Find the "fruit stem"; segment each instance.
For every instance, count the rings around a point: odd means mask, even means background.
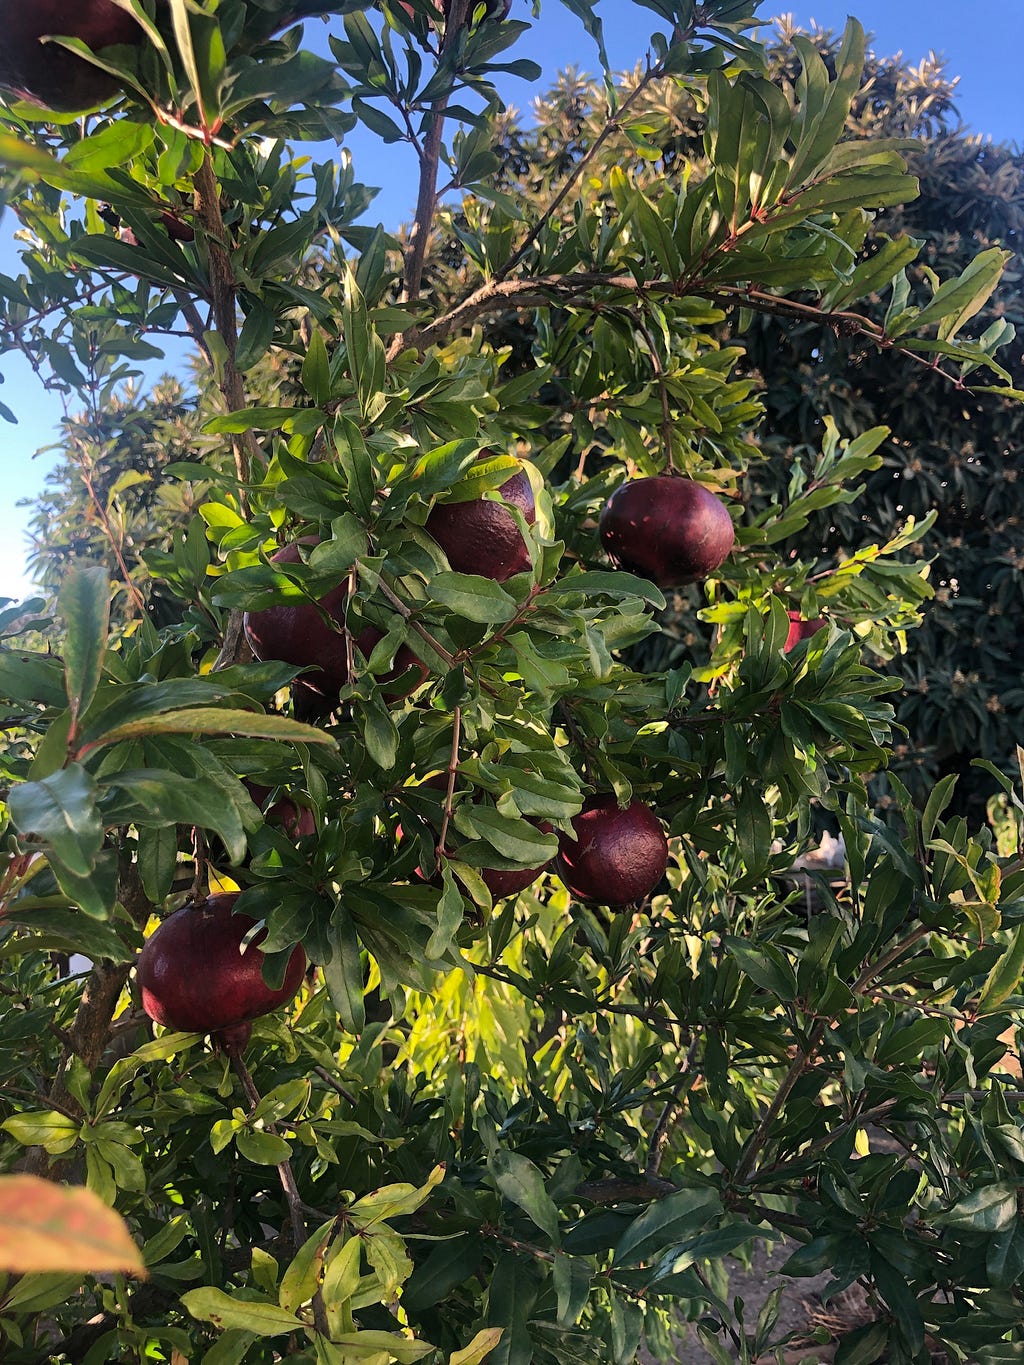
[[[652,366],[659,390],[662,415],[660,430],[662,449],[668,472],[675,474],[679,472],[676,468],[673,455],[673,432],[669,396],[664,365],[658,351],[654,337],[643,318],[638,311],[633,319],[637,327],[647,344]]]
[[[287,1158],[277,1165],[278,1175],[287,1201],[294,1245],[296,1250],[302,1246],[306,1239],[307,1231],[302,1211],[302,1202],[290,1162]],[[254,1109],[260,1104],[262,1098],[244,1061],[239,1053],[233,1052],[230,1059],[232,1067],[238,1077],[246,1096]],[[276,1125],[267,1122],[266,1129],[272,1132],[276,1131]]]
[[[682,1095],[700,1075],[693,1075],[693,1067],[701,1037],[700,1028],[695,1030],[686,1054],[680,1066],[676,1082],[660,1116],[650,1140],[644,1175],[647,1181],[655,1181],[659,1175],[673,1125],[683,1109]]]

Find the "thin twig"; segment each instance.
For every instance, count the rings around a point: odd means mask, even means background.
[[[461,706],[456,705],[453,710],[453,729],[447,776],[447,783],[442,823],[435,857],[437,869],[440,873],[442,860],[446,855],[446,842],[452,816],[453,794],[458,772],[462,716]]]
[[[637,315],[632,319],[647,343],[655,376],[659,391],[662,412],[661,429],[662,446],[668,469],[675,472],[673,452],[673,431],[669,396],[665,368],[656,347],[653,335],[642,316]]]
[[[690,1044],[679,1069],[679,1075],[651,1137],[644,1174],[649,1181],[655,1179],[659,1174],[673,1124],[682,1110],[681,1093],[700,1077],[691,1074],[702,1034],[701,1028],[695,1028]]]
[[[307,1229],[303,1212],[303,1204],[289,1158],[285,1159],[277,1164],[278,1175],[287,1201],[294,1245],[296,1252],[304,1243],[307,1236]],[[231,1063],[254,1110],[258,1107],[262,1098],[239,1051],[231,1051]],[[322,1293],[319,1288],[311,1296],[315,1329],[326,1337],[329,1333],[329,1325]],[[267,1132],[277,1133],[277,1126],[268,1121],[265,1126]]]
[[[381,575],[378,579],[378,588],[403,619],[445,662],[450,669],[456,667],[456,660],[440,643],[416,618],[413,612],[390,587]]]
[[[357,1097],[343,1086],[322,1066],[314,1063],[312,1070],[332,1088],[336,1091],[338,1095],[355,1108],[358,1104]]]
[[[664,56],[658,63],[648,69],[633,90],[626,98],[615,115],[610,117],[594,141],[577,163],[563,185],[523,241],[496,273],[494,278],[499,281],[507,278],[520,264],[574,187],[580,180],[593,160],[612,134],[621,131],[623,119],[651,83],[664,73]],[[680,42],[688,41],[693,36],[694,25],[678,36]]]
[[[420,295],[427,249],[438,201],[437,184],[446,113],[451,92],[444,92],[432,105],[429,112],[426,134],[421,148],[414,139],[419,159],[419,180],[416,209],[411,230],[406,262],[403,302],[414,302]],[[443,61],[450,48],[457,42],[460,33],[469,20],[474,0],[445,0],[445,29],[438,57]]]

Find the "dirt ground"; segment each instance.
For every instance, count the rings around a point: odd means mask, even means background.
[[[819,1294],[832,1278],[828,1273],[812,1278],[781,1277],[778,1270],[795,1248],[791,1245],[777,1244],[770,1247],[758,1243],[749,1271],[738,1262],[731,1262],[729,1298],[742,1297],[745,1307],[744,1313],[749,1332],[756,1322],[758,1314],[769,1294],[780,1284],[784,1286],[779,1317],[772,1339],[777,1341],[794,1332],[809,1332],[813,1327],[815,1314],[825,1314]],[[832,1360],[832,1347],[810,1344],[787,1351],[784,1357],[788,1365],[821,1365]],[[680,1343],[672,1365],[708,1365],[711,1359],[694,1333],[690,1331]],[[667,1365],[642,1354],[643,1365]]]

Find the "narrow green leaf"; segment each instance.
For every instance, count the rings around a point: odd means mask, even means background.
[[[192,1316],[222,1329],[238,1329],[252,1332],[261,1337],[275,1336],[303,1330],[303,1323],[298,1317],[265,1300],[247,1301],[212,1287],[205,1287],[183,1294],[181,1301]]]
[[[428,586],[433,600],[447,607],[467,620],[487,624],[499,624],[511,620],[516,610],[516,602],[495,580],[478,575],[471,575],[452,572],[444,572],[434,575]]]
[[[961,1199],[950,1209],[937,1217],[935,1221],[943,1226],[973,1232],[990,1234],[999,1232],[1013,1224],[1017,1217],[1018,1186],[1011,1182],[996,1182],[975,1190]]]
[[[546,1191],[542,1174],[535,1164],[525,1157],[498,1147],[488,1159],[488,1168],[503,1196],[522,1209],[548,1237],[555,1247],[561,1242],[557,1210],[554,1203]]]
[[[104,566],[76,562],[67,570],[58,597],[58,609],[66,628],[63,650],[68,703],[73,725],[88,707],[100,682],[109,626],[110,590],[109,574]]]
[[[8,800],[11,819],[21,834],[34,836],[51,846],[67,869],[74,874],[85,878],[91,871],[102,843],[103,827],[96,803],[97,791],[93,776],[76,762],[40,781],[16,784],[11,790]]]
[[[1009,945],[990,971],[981,990],[978,1005],[978,1013],[987,1013],[997,1010],[1003,1003],[1019,986],[1024,968],[1024,925],[1020,925],[1014,932]]]
[[[281,716],[237,710],[197,707],[189,710],[167,712],[118,726],[92,741],[89,747],[94,748],[143,735],[176,734],[214,735],[218,734],[235,735],[311,744],[335,744],[335,740],[323,731]]]
[[[615,1266],[626,1266],[654,1262],[670,1246],[685,1239],[691,1233],[721,1213],[722,1209],[720,1198],[714,1190],[703,1188],[689,1188],[680,1190],[653,1204],[630,1224],[615,1249]]]

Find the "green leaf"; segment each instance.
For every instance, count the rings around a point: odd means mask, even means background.
[[[881,1066],[897,1066],[917,1062],[925,1049],[942,1043],[949,1035],[951,1026],[947,1020],[940,1018],[922,1018],[915,1020],[908,1025],[901,1022],[893,1026],[879,1043],[876,1059]]]
[[[542,1174],[533,1162],[518,1154],[499,1147],[488,1157],[488,1168],[503,1196],[525,1211],[536,1225],[545,1232],[555,1247],[561,1242],[557,1210],[554,1203],[546,1191]]]
[[[703,1188],[690,1188],[680,1190],[653,1204],[631,1223],[615,1248],[614,1261],[618,1267],[654,1262],[671,1246],[683,1240],[722,1212],[721,1200],[714,1190]]]
[[[455,934],[462,925],[464,917],[464,903],[449,867],[445,866],[442,874],[443,892],[437,908],[438,920],[427,944],[425,952],[428,959],[436,962],[447,954]]]
[[[336,744],[335,739],[323,731],[281,716],[238,710],[196,707],[188,710],[166,712],[118,726],[92,741],[89,747],[94,748],[145,735],[172,734],[215,735],[235,735],[310,744]]]
[[[529,1325],[538,1294],[537,1276],[532,1267],[520,1256],[510,1253],[499,1256],[491,1272],[487,1296],[487,1322],[489,1326],[504,1329],[501,1339],[489,1358],[489,1365],[529,1365],[535,1358]]]
[[[238,1329],[255,1333],[259,1337],[275,1336],[303,1330],[303,1323],[298,1317],[265,1300],[247,1301],[212,1287],[205,1287],[185,1293],[180,1300],[193,1317],[223,1329]]]
[[[467,1233],[436,1245],[425,1261],[418,1265],[403,1291],[402,1300],[411,1311],[419,1312],[440,1302],[453,1290],[476,1272],[481,1263],[483,1251],[479,1237]]]
[[[18,1142],[26,1146],[42,1146],[52,1153],[64,1152],[77,1138],[80,1125],[72,1119],[56,1111],[14,1115],[5,1120],[0,1126]]]
[[[41,781],[21,783],[12,788],[8,799],[11,819],[22,835],[33,836],[50,845],[63,864],[72,874],[85,877],[91,872],[102,843],[103,829],[96,803],[97,791],[93,776],[79,764],[73,763]]]
[[[234,1137],[239,1153],[254,1164],[263,1165],[279,1165],[290,1158],[292,1149],[288,1141],[275,1134],[265,1132],[240,1129]]]
[[[495,580],[481,576],[441,571],[430,580],[429,589],[432,599],[448,608],[466,620],[487,624],[498,624],[511,620],[516,611],[516,602]]]
[[[1016,929],[1007,948],[994,965],[986,978],[979,997],[978,1011],[983,1014],[997,1010],[1009,996],[1015,992],[1020,983],[1024,967],[1024,923]]]
[[[297,1312],[302,1305],[310,1301],[319,1286],[325,1253],[334,1225],[332,1220],[321,1227],[308,1239],[298,1251],[282,1277],[279,1294],[279,1306],[287,1312]]]
[[[67,695],[73,726],[88,707],[99,685],[107,642],[110,601],[110,579],[105,567],[73,563],[67,571],[58,596],[58,610],[65,624],[64,660]]]
[[[951,340],[962,326],[980,311],[995,289],[1012,254],[1009,250],[993,247],[977,255],[958,277],[945,281],[935,293],[929,304],[924,307],[913,321],[913,330],[917,331],[934,322],[940,322],[939,336],[942,341]]]
[[[657,587],[644,579],[625,572],[596,570],[569,573],[551,585],[547,590],[548,595],[579,593],[589,597],[608,596],[613,598],[640,597],[657,610],[663,610],[666,605],[664,596]]]
[[[729,935],[723,935],[723,944],[745,974],[764,990],[782,1000],[792,1001],[796,998],[798,990],[796,977],[792,966],[775,945],[761,941],[754,943]]]
[[[525,820],[503,815],[498,811],[484,805],[476,805],[463,801],[456,807],[454,818],[455,827],[469,839],[484,839],[502,856],[526,867],[539,866],[549,861],[557,851],[557,838],[552,834],[546,834]]]
[[[319,330],[314,328],[301,369],[301,380],[303,387],[317,406],[321,407],[329,403],[332,395],[329,358],[323,336]]]
[[[996,1182],[975,1190],[961,1199],[951,1208],[938,1216],[935,1220],[940,1225],[965,1231],[989,1234],[999,1232],[1013,1224],[1017,1216],[1018,1185],[1010,1182]]]
[[[341,903],[335,906],[327,932],[327,938],[333,953],[328,962],[320,964],[331,1001],[340,1018],[342,1027],[352,1035],[359,1035],[365,1026],[364,978],[360,947],[353,920]]]
[[[589,1300],[592,1280],[594,1272],[592,1267],[582,1259],[566,1255],[557,1255],[553,1265],[553,1278],[557,1301],[557,1319],[560,1327],[569,1328],[577,1323]]]

